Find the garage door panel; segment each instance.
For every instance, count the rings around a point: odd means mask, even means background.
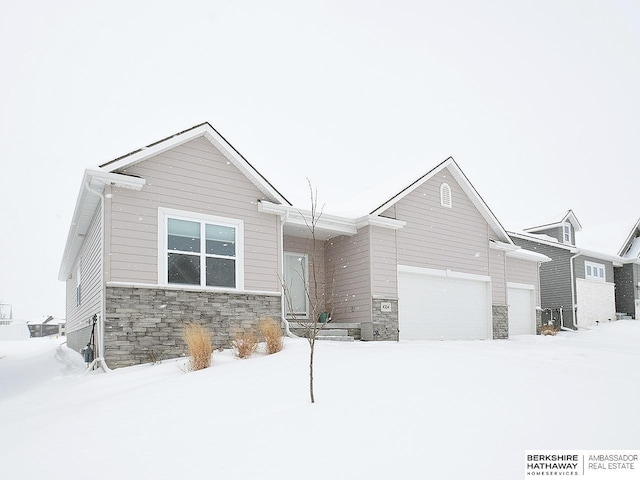
[[[535,334],[535,306],[533,297],[534,289],[518,288],[508,287],[508,298],[509,336],[527,334]]]
[[[399,272],[399,308],[400,338],[405,339],[485,339],[489,337],[488,306],[488,296],[489,282],[482,281],[417,273]]]

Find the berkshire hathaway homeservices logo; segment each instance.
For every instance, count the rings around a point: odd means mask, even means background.
[[[640,451],[625,451],[525,451],[525,478],[574,477],[579,477],[583,479],[617,480],[640,479]]]

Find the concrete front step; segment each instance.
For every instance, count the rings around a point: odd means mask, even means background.
[[[348,330],[344,329],[329,329],[323,328],[317,332],[317,337],[322,336],[348,336]]]
[[[316,337],[316,340],[328,341],[326,340],[334,341],[353,342],[355,337],[343,335],[334,336],[326,335],[319,335],[319,333]]]

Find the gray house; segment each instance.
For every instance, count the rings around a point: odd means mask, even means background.
[[[183,354],[182,330],[185,322],[201,322],[212,329],[216,346],[227,346],[237,333],[265,316],[288,320],[309,318],[309,305],[303,293],[310,271],[316,271],[320,293],[335,325],[365,339],[493,339],[521,333],[535,334],[541,321],[536,309],[541,304],[538,278],[539,264],[550,259],[515,244],[453,159],[447,159],[376,208],[355,218],[322,214],[317,221],[314,244],[307,226],[312,212],[295,207],[207,122],[85,172],[58,277],[67,284],[67,343],[78,351],[93,338],[95,351],[103,366],[120,367]],[[281,279],[287,287],[289,301],[285,301]]]
[[[618,253],[618,255],[625,260],[622,266],[614,270],[614,277],[616,285],[616,308],[617,312],[635,319],[640,319],[640,219],[638,219],[631,229]]]
[[[616,255],[603,253],[576,247],[576,235],[582,228],[573,211],[569,210],[554,222],[526,229],[521,233],[509,232],[515,244],[548,256],[552,261],[543,264],[540,269],[541,299],[545,322],[553,321],[557,327],[572,329],[591,326],[616,319],[616,306],[615,295],[616,285],[614,271],[623,265],[623,259]]]

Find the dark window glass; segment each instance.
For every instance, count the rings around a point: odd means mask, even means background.
[[[206,260],[206,286],[231,287],[235,287],[235,260],[233,259],[216,258],[208,257]]]
[[[217,225],[206,224],[206,253],[209,254],[229,256],[235,256],[235,228]]]
[[[168,250],[176,250],[186,252],[200,253],[200,223],[174,219],[168,219]]]
[[[200,284],[200,256],[172,253],[168,253],[168,283],[196,285]]]

